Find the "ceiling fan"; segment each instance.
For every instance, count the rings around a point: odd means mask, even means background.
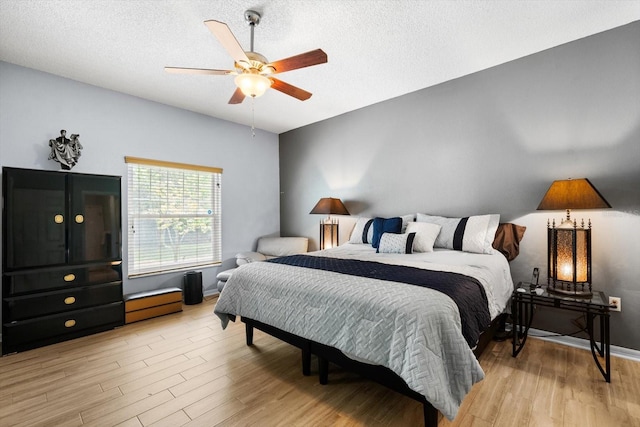
[[[250,51],[245,52],[229,28],[225,23],[214,20],[208,20],[203,22],[227,51],[234,60],[234,70],[225,70],[175,67],[165,67],[165,72],[181,74],[228,75],[236,75],[235,80],[237,88],[230,99],[228,104],[240,104],[246,96],[259,97],[270,87],[302,101],[309,99],[312,95],[311,93],[273,77],[276,74],[328,62],[325,51],[318,49],[276,61],[270,62],[262,55],[254,51],[254,27],[260,23],[261,14],[252,10],[247,10],[244,14],[245,20],[249,23],[251,30],[251,38]]]

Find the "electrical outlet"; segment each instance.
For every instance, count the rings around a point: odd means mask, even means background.
[[[620,312],[621,310],[621,298],[619,297],[615,297],[609,296],[609,301],[610,311],[616,311]]]

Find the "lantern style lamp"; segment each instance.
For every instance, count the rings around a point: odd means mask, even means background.
[[[556,226],[555,220],[547,223],[548,233],[548,291],[573,296],[592,297],[591,272],[591,222],[589,218],[586,229],[583,218],[579,227],[576,220],[571,220],[570,209],[593,209],[612,208],[587,178],[579,179],[558,180],[553,182],[544,196],[537,209],[542,210],[566,210],[567,214],[566,218],[560,225]]]
[[[350,215],[350,214],[340,199],[334,198],[321,198],[311,211],[310,214],[325,214],[329,217],[320,221],[320,250],[327,249],[338,246],[339,242],[339,225],[337,219],[332,219],[329,215]]]

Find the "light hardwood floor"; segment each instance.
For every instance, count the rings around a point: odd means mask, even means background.
[[[318,385],[317,375],[302,377],[299,350],[256,330],[253,348],[245,346],[243,324],[237,322],[222,332],[218,318],[212,315],[216,297],[210,297],[202,304],[184,307],[184,312],[132,324],[116,330],[0,358],[0,426],[171,426],[422,426],[422,409],[419,403],[332,366],[329,386]],[[612,359],[612,383],[605,383],[588,352],[531,338],[517,359],[510,357],[510,343],[492,343],[479,360],[487,377],[472,388],[453,423],[441,418],[440,426],[640,426],[640,363],[618,358]],[[312,373],[318,373],[315,359]]]

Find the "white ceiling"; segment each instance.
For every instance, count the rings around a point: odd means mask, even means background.
[[[343,0],[0,0],[0,60],[40,70],[83,82],[246,125],[252,124],[252,102],[247,98],[241,106],[226,104],[235,88],[232,76],[173,75],[163,72],[163,66],[233,69],[233,61],[202,22],[213,19],[227,23],[239,42],[248,50],[250,30],[242,15],[246,9],[255,9],[263,15],[255,33],[255,50],[273,61],[321,47],[328,55],[329,63],[279,74],[278,78],[313,93],[312,99],[302,102],[273,90],[254,101],[255,126],[277,134],[462,76],[640,19],[640,0],[497,0],[491,1]]]

